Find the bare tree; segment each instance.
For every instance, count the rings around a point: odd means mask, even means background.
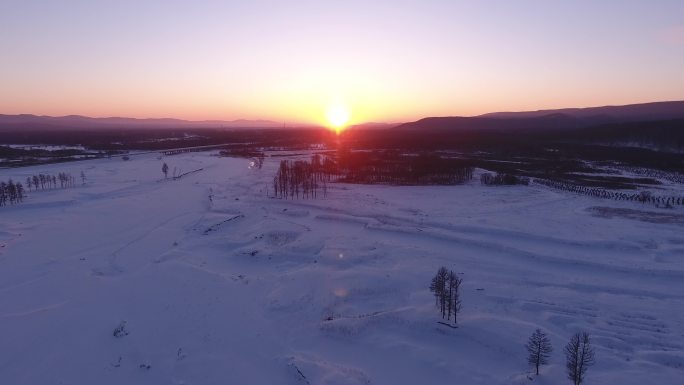
[[[457,276],[453,271],[449,271],[447,279],[448,292],[447,305],[447,320],[450,320],[450,315],[453,315],[454,324],[457,324],[457,316],[461,309],[460,292],[460,286],[463,280]]]
[[[8,198],[7,185],[5,182],[0,182],[0,207],[6,205],[7,203]]]
[[[540,329],[538,327],[530,337],[526,345],[526,348],[529,354],[528,359],[528,364],[535,366],[536,374],[539,375],[539,367],[548,363],[548,359],[550,354],[553,350],[548,336]]]
[[[446,288],[448,276],[448,271],[445,267],[441,267],[433,278],[430,285],[430,291],[434,294],[435,298],[435,304],[440,310],[442,318],[446,318],[446,298],[447,288]]]
[[[11,178],[9,180],[6,187],[9,200],[10,203],[12,204],[16,203],[17,199],[17,193],[16,186]]]
[[[572,380],[574,385],[579,385],[583,382],[587,369],[595,363],[594,350],[591,344],[589,335],[585,332],[581,332],[572,336],[570,342],[565,346],[566,364],[567,374],[569,379]]]
[[[19,202],[23,202],[23,200],[25,196],[25,191],[21,183],[19,182],[17,182],[15,186],[16,192],[16,201]]]

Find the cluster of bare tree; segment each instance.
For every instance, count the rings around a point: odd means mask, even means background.
[[[672,196],[668,197],[660,196],[655,196],[647,191],[642,191],[638,193],[628,194],[620,192],[616,192],[599,188],[592,188],[576,185],[570,183],[545,179],[534,179],[534,183],[557,189],[600,198],[619,200],[632,201],[644,203],[649,203],[664,207],[672,207],[676,205],[684,205],[684,197],[678,197]]]
[[[435,295],[435,303],[441,314],[442,318],[447,320],[448,323],[453,315],[453,324],[457,326],[457,316],[461,309],[460,291],[460,287],[462,283],[462,279],[456,275],[453,271],[449,270],[445,267],[441,267],[433,278],[430,285],[430,291]]]
[[[315,198],[319,196],[319,189],[325,198],[327,194],[327,180],[320,169],[317,169],[317,163],[315,162],[282,160],[277,173],[273,180],[273,186],[275,195],[282,198]]]
[[[75,178],[67,173],[59,173],[55,175],[40,174],[26,177],[26,186],[29,191],[35,191],[56,188],[58,187],[62,188],[73,187],[75,184]],[[26,192],[22,183],[11,180],[0,183],[0,207],[9,204],[21,203],[26,196]],[[81,171],[81,178],[84,184],[86,179],[85,174]]]
[[[75,184],[75,178],[67,173],[58,173],[58,176],[52,175],[40,174],[27,177],[26,182],[29,191],[33,190],[37,191],[40,187],[41,191],[45,189],[57,188],[59,183],[59,188],[73,187]],[[85,174],[81,173],[81,177],[85,183]]]
[[[273,182],[275,195],[281,197],[293,197],[314,198],[318,196],[318,190],[322,188],[324,197],[327,193],[327,182],[361,183],[366,184],[423,185],[440,184],[448,185],[462,183],[472,179],[473,167],[465,162],[458,159],[444,159],[437,155],[423,154],[418,156],[379,151],[367,152],[352,152],[348,150],[341,150],[334,156],[327,156],[323,157],[317,154],[312,157],[310,162],[304,161],[282,161]]]
[[[8,182],[0,182],[0,207],[5,206],[9,203],[9,204],[13,204],[22,202],[25,196],[24,186],[19,182],[15,183],[11,178]]]
[[[566,360],[566,371],[568,378],[572,381],[574,385],[579,385],[583,382],[588,368],[595,363],[595,356],[589,335],[585,332],[581,332],[573,335],[564,349]],[[525,346],[528,352],[528,363],[536,368],[536,374],[539,375],[539,367],[548,363],[551,352],[553,351],[550,340],[546,334],[540,329],[536,329],[529,339]]]
[[[529,178],[523,177],[519,177],[511,174],[501,173],[494,174],[488,173],[483,173],[480,178],[481,184],[486,185],[529,185]]]

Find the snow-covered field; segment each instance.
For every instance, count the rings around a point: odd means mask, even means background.
[[[536,187],[483,187],[476,183],[463,186],[406,187],[333,185],[326,199],[287,201],[266,196],[278,160],[268,158],[262,170],[248,168],[249,161],[196,153],[163,158],[172,169],[204,169],[177,180],[164,180],[156,155],[135,156],[129,161],[105,159],[0,171],[0,180],[23,180],[33,173],[86,172],[88,184],[69,189],[31,193],[22,205],[0,208],[0,384],[313,384],[566,384],[562,349],[574,332],[587,331],[593,336],[597,364],[588,371],[586,384],[682,384],[684,380],[684,209],[662,210],[639,204],[598,199]],[[456,271],[463,277],[463,306],[458,330],[441,325],[428,284],[440,265]],[[537,380],[526,365],[525,341],[537,326],[549,333],[555,351]],[[112,335],[124,321],[123,332]]]

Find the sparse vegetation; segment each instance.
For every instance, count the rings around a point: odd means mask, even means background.
[[[130,333],[127,329],[127,321],[124,320],[120,322],[120,323],[113,331],[112,335],[116,338],[121,338],[126,336]]]
[[[654,196],[650,191],[644,190],[637,193],[628,194],[623,192],[612,191],[599,188],[592,188],[584,186],[571,184],[566,182],[544,179],[534,179],[534,183],[560,190],[600,198],[616,200],[629,201],[654,204],[655,206],[672,207],[678,205],[684,205],[684,197],[670,196]]]

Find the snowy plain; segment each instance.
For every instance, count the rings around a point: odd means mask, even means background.
[[[209,152],[159,158],[153,154],[134,156],[130,160],[104,159],[0,170],[0,180],[23,180],[34,173],[85,172],[85,186],[30,193],[24,204],[0,208],[0,384],[313,384],[567,384],[562,349],[574,332],[589,331],[596,349],[596,365],[588,370],[585,384],[684,384],[684,209],[665,210],[630,202],[617,202],[551,190],[542,186],[484,187],[475,182],[460,186],[371,186],[332,184],[327,197],[314,200],[286,200],[269,197],[270,184],[279,159],[267,157],[263,169],[251,168],[248,159],[220,158]],[[463,279],[463,306],[457,330],[441,325],[428,284],[440,265],[456,271]],[[527,365],[524,344],[536,327],[547,331],[555,348],[549,364],[535,377]],[[202,169],[177,180],[163,179],[161,163],[186,171]],[[112,335],[124,323],[123,333]]]

